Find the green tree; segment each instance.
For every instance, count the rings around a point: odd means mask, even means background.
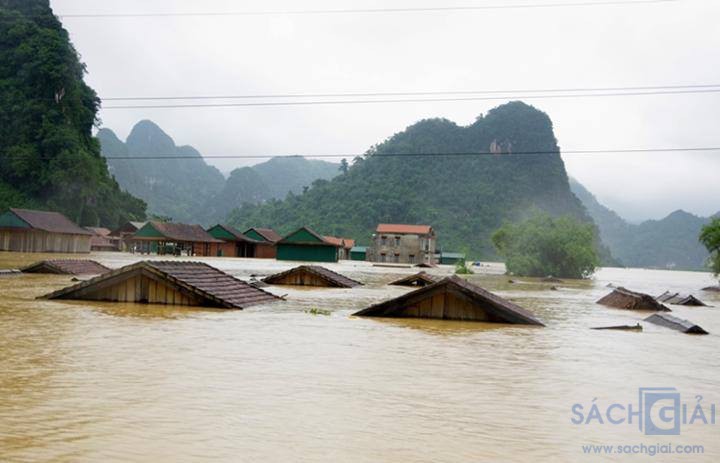
[[[0,209],[10,206],[38,207],[62,212],[83,225],[102,225],[113,227],[125,220],[143,219],[145,215],[145,204],[122,190],[108,172],[107,165],[101,156],[99,142],[91,135],[100,101],[94,91],[83,82],[85,69],[69,40],[68,33],[53,14],[47,0],[0,0],[0,185]]]
[[[549,215],[538,212],[532,217],[522,222],[504,225],[492,235],[492,241],[499,254],[504,257],[508,272],[522,276],[540,277],[550,275],[563,278],[586,278],[592,275],[599,264],[599,257],[597,251],[597,238],[595,228],[592,224],[584,223],[568,216],[554,218]]]
[[[703,227],[699,239],[701,243],[705,246],[710,254],[710,258],[709,258],[711,269],[716,276],[720,275],[720,218],[714,218],[709,224]]]
[[[349,169],[349,165],[346,159],[344,157],[341,161],[339,169],[343,174],[347,174],[347,173]]]

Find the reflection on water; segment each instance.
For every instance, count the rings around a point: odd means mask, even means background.
[[[288,301],[236,311],[88,302],[38,300],[34,298],[72,283],[70,277],[34,275],[0,278],[0,461],[171,461],[175,462],[218,461],[598,461],[581,454],[582,443],[657,443],[658,439],[640,435],[634,426],[580,428],[570,424],[570,405],[597,400],[635,402],[638,386],[676,386],[687,398],[702,393],[706,402],[719,402],[720,295],[697,290],[714,282],[706,273],[605,269],[592,281],[549,284],[527,278],[509,284],[499,265],[485,268],[471,280],[534,311],[549,326],[545,328],[420,320],[365,319],[350,316],[355,311],[408,290],[383,284],[413,270],[374,268],[365,263],[345,262],[330,267],[368,284],[349,290],[270,287],[275,294],[287,294]],[[658,295],[666,290],[692,292],[715,307],[672,307],[678,317],[691,319],[712,333],[707,337],[688,336],[646,323],[644,333],[588,330],[592,326],[634,323],[647,315],[600,307],[593,302],[609,291],[608,282]],[[202,259],[241,278],[272,273],[291,266],[271,260]],[[669,442],[706,445],[706,453],[692,461],[718,461],[717,427],[690,427]],[[17,267],[40,258],[36,255],[0,254],[0,267]],[[132,262],[134,256],[101,253],[92,256],[113,268]],[[311,307],[331,311],[329,316],[306,314]],[[450,269],[431,269],[431,273],[448,273]],[[676,461],[656,456],[653,461]]]

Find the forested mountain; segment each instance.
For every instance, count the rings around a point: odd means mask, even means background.
[[[101,141],[103,155],[110,157],[108,164],[111,172],[122,187],[131,193],[147,201],[149,213],[169,217],[178,222],[196,222],[198,213],[203,210],[207,200],[221,190],[225,181],[224,177],[218,169],[208,165],[194,148],[187,146],[176,146],[172,138],[151,121],[143,120],[134,126],[125,143],[119,140],[111,130],[104,128],[99,131],[97,137]],[[177,156],[191,157],[193,159],[176,159]],[[157,157],[162,159],[141,159],[149,156]],[[116,156],[130,159],[111,159]]]
[[[112,227],[128,219],[137,220],[145,217],[145,203],[122,191],[109,174],[105,161],[100,155],[100,145],[91,134],[99,104],[97,94],[83,82],[85,69],[65,30],[52,12],[48,0],[0,0],[0,210],[10,206],[48,209],[61,212],[83,225],[100,225]]]
[[[571,179],[571,188],[575,194],[583,203],[598,226],[602,240],[610,249],[613,255],[624,265],[632,267],[672,268],[683,269],[705,269],[708,253],[698,240],[702,226],[710,222],[710,218],[702,218],[681,210],[676,211],[661,220],[652,220],[636,225],[627,222],[614,212],[598,202],[596,198],[576,180]]]
[[[356,159],[349,171],[330,180],[316,180],[307,192],[259,205],[245,205],[232,213],[231,223],[238,226],[273,226],[283,233],[305,224],[322,233],[353,237],[366,244],[377,223],[384,222],[432,224],[444,249],[466,251],[473,257],[496,257],[489,236],[505,222],[522,217],[537,208],[556,215],[567,214],[590,221],[583,207],[570,190],[567,176],[549,117],[537,109],[520,102],[513,102],[494,109],[468,126],[460,126],[446,119],[422,120],[371,149],[363,158]],[[489,152],[498,154],[478,156],[442,156],[435,153]],[[549,154],[521,154],[538,151]],[[407,157],[401,154],[420,154]]]
[[[101,141],[103,154],[108,157],[110,171],[123,188],[148,202],[149,213],[171,218],[175,221],[208,224],[223,221],[232,209],[246,203],[258,203],[275,198],[284,198],[290,191],[299,192],[318,178],[331,178],[340,173],[338,164],[305,159],[301,157],[278,157],[254,166],[235,169],[226,180],[217,168],[207,164],[198,151],[189,146],[176,146],[172,138],[152,121],[144,120],[136,124],[124,144],[110,129],[104,128],[99,131],[97,137]],[[178,155],[193,159],[177,159]],[[148,156],[162,159],[141,159]],[[130,159],[112,159],[125,157]]]

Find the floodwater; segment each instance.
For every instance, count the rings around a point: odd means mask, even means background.
[[[720,404],[720,295],[699,291],[715,281],[706,273],[603,268],[592,281],[559,283],[557,292],[537,280],[516,278],[510,285],[500,264],[482,266],[471,280],[530,309],[547,324],[546,328],[421,320],[362,319],[350,316],[354,311],[408,290],[383,284],[415,270],[378,268],[363,262],[344,262],[328,266],[366,283],[364,287],[347,290],[270,287],[275,294],[287,294],[287,301],[240,311],[201,310],[147,305],[35,300],[39,296],[72,283],[69,276],[28,275],[0,277],[0,462],[254,462],[258,461],[343,462],[616,461],[619,455],[584,455],[583,444],[703,445],[704,455],[656,455],[651,461],[717,461],[720,457],[720,425],[686,425],[679,436],[645,436],[634,424],[572,424],[572,404],[612,403],[637,404],[639,387],[675,387],[692,411],[700,394],[704,405]],[[608,292],[608,282],[656,295],[667,290],[693,293],[715,307],[673,307],[674,315],[694,321],[711,333],[708,337],[687,335],[646,323],[644,332],[592,331],[593,326],[631,324],[648,315],[606,308],[593,302]],[[289,268],[292,264],[261,260],[206,258],[207,262],[243,279]],[[47,256],[0,253],[0,268],[15,268]],[[117,268],[141,257],[98,252],[90,257]],[[311,307],[331,311],[330,316],[307,313]],[[622,456],[623,462],[649,458],[640,455]],[[450,266],[431,273],[450,273]]]

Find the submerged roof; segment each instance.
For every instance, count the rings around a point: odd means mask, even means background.
[[[622,287],[617,287],[610,293],[596,302],[599,304],[615,308],[631,310],[671,311],[670,309],[654,299],[652,296],[642,293],[632,291]]]
[[[376,229],[376,233],[387,233],[410,234],[430,234],[432,231],[432,227],[428,225],[420,225],[398,224],[379,224]]]
[[[538,325],[545,325],[530,312],[511,302],[461,278],[454,275],[394,299],[369,307],[354,314],[358,316],[381,317],[401,317],[432,318],[462,320],[474,320],[501,323]],[[431,314],[420,314],[422,303],[429,303],[434,305],[435,297],[443,292],[448,293],[459,294],[466,300],[470,301],[471,306],[459,307],[449,307],[443,304],[437,312],[433,306]],[[463,315],[457,314],[463,310],[467,311]],[[473,317],[474,314],[481,315]]]
[[[699,306],[706,306],[703,302],[696,298],[692,295],[685,295],[678,293],[672,293],[667,291],[656,298],[656,300],[660,301],[665,303],[678,305]]]
[[[432,284],[440,280],[441,277],[434,276],[427,273],[423,271],[402,278],[389,283],[389,285],[404,286],[424,286]]]
[[[255,231],[259,235],[269,242],[274,243],[281,240],[282,238],[277,232],[270,228],[260,228],[254,227],[245,231],[244,234],[246,234],[251,231]]]
[[[93,260],[79,259],[55,259],[53,260],[42,260],[20,270],[24,273],[39,273],[56,274],[79,275],[96,275],[103,274],[111,270],[109,268]]]
[[[203,306],[236,309],[241,309],[252,305],[271,302],[281,299],[276,296],[253,286],[202,262],[168,261],[142,261],[107,273],[89,280],[49,294],[42,297],[48,299],[84,299],[82,295],[97,289],[101,289],[111,282],[120,282],[134,277],[139,274],[146,275],[154,280],[171,284],[176,286],[186,293],[200,299]]]
[[[312,265],[302,265],[280,273],[266,277],[263,281],[270,284],[282,284],[281,281],[286,278],[295,275],[306,273],[313,275],[327,282],[329,286],[333,287],[350,288],[363,285],[362,283],[320,266]]]
[[[682,319],[663,313],[656,313],[645,319],[645,321],[689,334],[710,334],[701,327],[687,320]]]
[[[48,232],[55,233],[85,235],[92,235],[93,233],[79,226],[62,214],[57,212],[31,210],[25,209],[10,208],[9,211],[26,223],[32,228]]]
[[[146,239],[153,239],[153,237],[147,236],[142,236],[143,232],[148,230],[148,227],[151,227],[165,238],[176,241],[183,242],[194,242],[221,243],[222,241],[213,237],[203,229],[200,225],[176,223],[171,222],[149,221],[137,232],[133,238]]]

